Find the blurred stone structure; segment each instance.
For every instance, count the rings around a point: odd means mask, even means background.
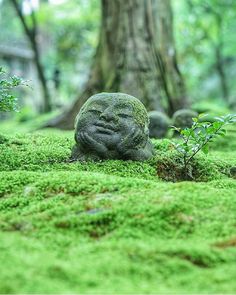
[[[172,117],[173,122],[173,126],[177,127],[178,128],[184,129],[185,128],[191,128],[191,127],[193,123],[192,117],[193,118],[198,116],[198,113],[190,109],[180,109],[173,114],[173,119]]]
[[[169,117],[165,114],[161,112],[157,111],[152,111],[148,113],[148,114],[150,122],[149,125],[149,137],[152,138],[163,138],[167,136],[167,133],[169,128],[171,124],[171,121]]]

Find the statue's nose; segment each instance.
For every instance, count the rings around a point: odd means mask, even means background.
[[[107,121],[115,120],[114,119],[114,115],[111,109],[107,108],[108,109],[104,110],[100,116],[100,118],[105,119]]]

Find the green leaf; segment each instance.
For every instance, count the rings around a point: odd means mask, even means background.
[[[209,145],[206,144],[206,145],[202,147],[202,149],[203,153],[207,155],[209,152]]]
[[[209,115],[207,114],[201,113],[203,114],[199,114],[198,118],[201,119]]]

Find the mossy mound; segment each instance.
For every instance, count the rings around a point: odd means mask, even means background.
[[[161,180],[179,181],[178,173],[174,173],[173,165],[180,167],[180,159],[169,140],[152,140],[157,154],[151,160],[143,162],[121,161],[106,161],[82,163],[69,163],[68,159],[73,145],[73,133],[45,131],[38,133],[10,137],[1,145],[0,162],[0,264],[5,268],[0,273],[0,293],[198,293],[234,293],[236,289],[235,275],[236,269],[235,215],[236,209],[236,181],[228,173],[231,167],[236,165],[235,152],[230,150],[230,144],[225,142],[230,140],[233,146],[236,138],[229,132],[219,145],[215,144],[208,157],[201,155],[195,161],[196,180],[205,182],[190,181],[173,183]]]
[[[185,180],[182,171],[183,166],[181,157],[174,149],[171,141],[167,139],[161,140],[152,140],[155,150],[155,156],[151,159],[144,162],[115,160],[91,162],[69,162],[72,147],[74,143],[72,133],[52,134],[47,131],[38,133],[23,135],[17,135],[13,137],[7,137],[4,143],[1,144],[0,163],[0,171],[24,170],[27,171],[83,171],[96,172],[126,177],[131,177],[140,178],[148,180],[159,181],[159,179],[170,181],[178,181]],[[196,157],[190,168],[193,176],[193,180],[200,181],[208,181],[222,177],[222,173],[230,176],[230,168],[236,164],[234,160],[227,157],[225,153],[220,153],[216,151],[212,156],[206,157],[201,155]],[[224,159],[213,156],[216,154],[224,155]],[[228,144],[221,144],[222,148],[228,149]]]
[[[0,144],[6,143],[7,142],[7,138],[4,136],[0,134]]]
[[[157,157],[156,161],[157,173],[160,178],[167,181],[172,181],[177,182],[175,181],[188,180],[201,181],[203,182],[221,178],[222,177],[221,173],[220,168],[212,159],[208,159],[202,155],[199,156],[191,162],[191,164],[186,171],[182,168],[184,167],[183,160],[179,153],[175,151],[170,151],[162,154],[161,156]],[[225,169],[225,162],[223,166]],[[228,175],[230,173],[224,173]]]

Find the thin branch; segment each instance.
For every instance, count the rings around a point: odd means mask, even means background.
[[[216,135],[218,132],[224,125],[221,125],[215,132],[215,133],[210,136],[203,144],[199,146],[197,150],[193,153],[189,159],[188,159],[186,164],[188,165],[188,164],[192,159],[205,145],[212,139],[214,135]]]
[[[29,37],[30,39],[34,37],[33,34],[33,33],[30,27],[29,27],[23,14],[19,3],[17,0],[10,0],[13,5],[15,9],[17,14],[19,17],[21,21],[23,26],[26,33]]]
[[[31,14],[30,15],[32,22],[32,34],[34,35],[34,39],[37,35],[37,21],[33,6],[32,7],[32,3],[31,0],[28,0],[29,5],[31,10]]]

